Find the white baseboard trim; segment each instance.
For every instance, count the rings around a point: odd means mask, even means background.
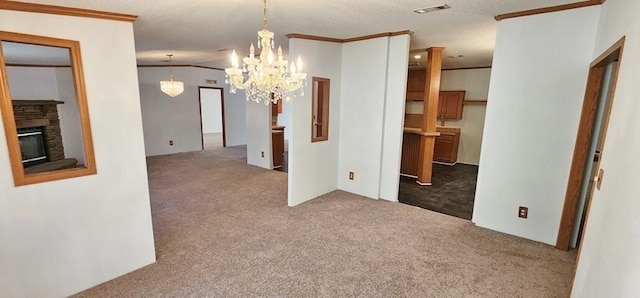
[[[431,183],[423,183],[419,181],[416,181],[416,183],[422,186],[430,186],[433,184]]]

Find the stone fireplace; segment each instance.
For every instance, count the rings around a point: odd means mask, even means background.
[[[34,137],[38,137],[37,132],[41,131],[41,137],[43,141],[43,149],[46,153],[46,159],[37,163],[39,157],[34,157],[30,154],[25,154],[27,150],[30,152],[36,152],[40,149],[34,148],[21,148],[23,151],[23,162],[29,159],[34,161],[28,161],[24,163],[25,168],[34,165],[44,162],[54,162],[64,160],[65,156],[57,105],[65,103],[61,101],[49,100],[13,100],[13,110],[19,135],[25,139],[24,146],[34,147],[37,142]],[[34,140],[26,141],[29,137]]]

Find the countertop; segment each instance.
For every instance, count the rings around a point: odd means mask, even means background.
[[[451,135],[461,134],[460,133],[461,129],[457,127],[454,127],[436,126],[436,132],[422,132],[422,128],[410,127],[404,127],[404,132],[406,133],[410,133],[428,136]]]

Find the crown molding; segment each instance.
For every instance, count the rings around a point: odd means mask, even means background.
[[[5,0],[0,0],[0,10],[8,10],[39,13],[71,16],[104,19],[129,22],[133,22],[137,19],[137,15],[133,15],[92,10],[51,5],[37,4]]]
[[[392,32],[388,32],[363,36],[344,39],[335,38],[319,36],[303,34],[295,33],[286,34],[285,36],[290,39],[296,38],[297,39],[305,39],[310,40],[330,42],[339,43],[345,43],[365,40],[378,38],[383,37],[388,37],[402,35],[408,35],[411,33],[410,30],[404,30],[402,31]]]
[[[224,69],[222,68],[203,66],[198,65],[182,64],[175,64],[170,66],[173,67],[190,67],[206,69],[213,70],[217,70],[224,71]],[[157,64],[154,64],[150,65],[137,65],[138,68],[151,68],[164,67],[168,67],[171,65],[166,64],[162,65]]]
[[[591,6],[599,5],[603,4],[606,0],[587,0],[589,1],[584,1],[555,6],[541,8],[510,13],[502,14],[495,16],[496,21],[500,21],[506,19],[534,15],[573,9]]]

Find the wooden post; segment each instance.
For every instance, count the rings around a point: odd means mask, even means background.
[[[422,134],[420,144],[420,148],[418,174],[418,178],[417,183],[421,185],[431,185],[432,179],[432,163],[434,152],[435,139],[439,134],[436,130],[440,84],[442,57],[444,47],[433,47],[427,49],[428,55],[426,68],[423,117],[422,130]]]

